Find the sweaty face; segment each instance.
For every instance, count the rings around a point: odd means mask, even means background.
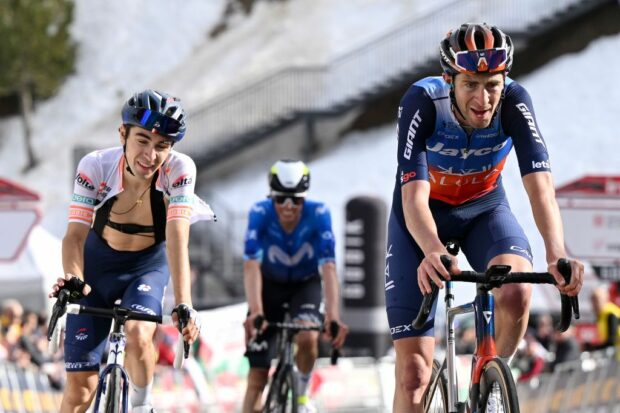
[[[131,127],[127,138],[124,138],[121,131],[121,142],[126,145],[126,156],[127,162],[134,174],[145,179],[151,178],[157,169],[161,166],[168,156],[172,147],[172,142],[170,139],[138,127]]]
[[[463,117],[457,111],[456,115],[463,126],[468,126],[474,128],[484,128],[488,127],[500,101],[502,92],[504,87],[504,76],[501,72],[496,74],[460,74],[454,77],[456,102]]]

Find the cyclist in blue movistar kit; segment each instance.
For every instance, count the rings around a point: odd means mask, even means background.
[[[398,113],[398,167],[388,230],[385,289],[387,313],[396,354],[396,381],[393,412],[421,412],[421,401],[430,377],[434,345],[433,316],[421,330],[412,330],[411,323],[418,312],[424,294],[431,291],[431,282],[442,286],[437,274],[450,278],[439,257],[448,253],[443,244],[457,238],[471,266],[478,272],[494,264],[509,264],[514,271],[532,271],[532,257],[527,237],[510,210],[502,185],[501,172],[511,148],[515,148],[523,181],[539,231],[544,240],[548,270],[556,278],[560,291],[572,296],[577,295],[583,282],[583,264],[570,259],[573,275],[570,284],[566,286],[554,263],[566,256],[562,225],[554,191],[547,148],[537,125],[530,96],[521,85],[507,77],[513,62],[513,47],[510,37],[497,28],[486,24],[465,24],[447,34],[440,44],[440,61],[444,72],[442,77],[429,77],[414,83],[402,98]],[[513,284],[494,291],[497,303],[496,312],[497,350],[501,357],[511,358],[526,329],[532,286]],[[460,272],[456,258],[452,258],[451,272],[456,278]]]
[[[269,174],[270,194],[268,199],[255,203],[250,210],[244,250],[244,281],[249,310],[245,326],[247,339],[255,335],[254,321],[259,314],[271,321],[282,320],[284,315],[283,304],[287,302],[292,320],[304,324],[329,324],[332,320],[338,322],[340,328],[336,337],[330,337],[335,348],[342,347],[348,328],[340,321],[339,306],[339,289],[335,263],[335,242],[328,208],[322,203],[306,199],[310,178],[308,167],[302,161],[280,160],[273,165]],[[250,369],[247,388],[243,404],[243,412],[260,411],[260,399],[268,378],[268,371],[273,354],[269,350],[276,346],[249,346],[246,353],[250,363]],[[313,411],[306,395],[311,374],[318,351],[318,331],[303,331],[296,335],[297,352],[296,361],[299,371],[298,391],[300,412]],[[325,318],[321,315],[322,287],[325,295]]]
[[[64,278],[58,278],[49,297],[56,296],[67,280],[75,276],[86,282],[80,304],[111,309],[117,299],[121,299],[121,307],[160,316],[165,287],[171,277],[176,305],[185,304],[191,308],[190,275],[188,248],[190,224],[197,220],[214,218],[211,209],[194,194],[196,166],[190,157],[173,150],[173,145],[184,137],[186,130],[186,114],[178,98],[153,90],[145,90],[130,97],[122,108],[122,123],[119,130],[121,146],[92,152],[81,159],[77,169],[67,229],[62,246]],[[67,381],[60,409],[62,413],[86,411],[95,393],[100,364],[112,320],[86,315],[68,315],[64,346]],[[134,413],[153,412],[150,395],[156,358],[153,340],[156,324],[129,320],[126,324],[127,344],[125,361],[132,385],[131,402]],[[190,343],[197,339],[200,326],[196,311],[192,309],[190,322],[183,330],[184,339]]]

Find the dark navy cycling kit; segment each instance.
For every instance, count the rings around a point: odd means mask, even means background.
[[[281,321],[286,313],[281,304],[286,303],[290,306],[288,310],[292,320],[302,320],[318,323],[322,322],[321,306],[322,300],[322,288],[320,268],[325,263],[335,261],[335,241],[331,223],[331,218],[328,208],[322,203],[305,199],[299,222],[293,231],[288,233],[281,226],[272,200],[268,199],[255,203],[249,212],[248,225],[245,240],[244,259],[260,261],[262,280],[262,300],[265,319],[272,321]],[[273,354],[274,346],[256,345],[247,349],[246,353],[251,367],[268,368]],[[273,342],[274,333],[268,333],[263,339],[267,342]]]
[[[385,278],[386,306],[392,339],[419,336],[434,336],[434,308],[427,324],[420,330],[412,330],[411,323],[418,312],[422,297],[417,280],[417,268],[425,256],[407,229],[403,213],[401,187],[414,180],[425,180],[430,182],[430,196],[429,205],[442,243],[457,238],[470,265],[477,271],[484,271],[492,258],[501,254],[516,254],[532,261],[531,250],[526,235],[511,212],[501,181],[501,173],[510,150],[514,146],[522,176],[535,172],[550,171],[549,156],[543,139],[538,130],[529,93],[514,80],[506,78],[505,97],[500,104],[496,114],[487,128],[475,129],[469,134],[461,127],[452,111],[448,84],[440,77],[429,77],[414,83],[401,100],[398,115],[398,165],[392,207],[389,220]]]
[[[166,257],[165,230],[167,222],[178,220],[193,222],[213,219],[214,215],[210,207],[194,194],[196,167],[190,157],[172,150],[152,180],[150,194],[153,225],[147,226],[130,223],[116,223],[110,219],[110,212],[117,196],[123,191],[123,172],[126,167],[123,147],[116,147],[91,152],[80,160],[75,178],[73,194],[69,212],[69,223],[89,226],[90,228],[84,247],[84,281],[92,287],[91,293],[79,302],[84,305],[111,309],[117,299],[122,299],[121,306],[139,312],[160,315],[162,311],[162,301],[169,278],[169,270]],[[65,365],[67,371],[98,371],[112,321],[105,318],[82,314],[68,315],[65,339]],[[140,251],[119,251],[111,248],[102,236],[105,225],[125,234],[153,234],[154,245]]]
[[[88,235],[84,248],[84,281],[92,287],[91,293],[80,300],[79,304],[101,308],[112,308],[117,299],[121,299],[123,307],[140,312],[155,315],[161,315],[164,292],[169,280],[169,274],[164,241],[140,251],[120,251],[112,249],[104,239],[91,230]],[[68,315],[67,320],[65,344],[65,366],[67,371],[98,371],[110,330],[111,319],[100,317],[80,315]]]

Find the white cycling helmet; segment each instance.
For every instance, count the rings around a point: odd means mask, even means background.
[[[268,178],[271,191],[277,193],[294,195],[300,197],[305,196],[310,184],[310,176],[309,169],[306,164],[298,160],[284,159],[278,161],[271,167]]]

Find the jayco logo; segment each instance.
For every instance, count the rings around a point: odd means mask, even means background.
[[[313,247],[309,243],[305,242],[296,253],[292,256],[289,255],[279,247],[275,245],[271,246],[268,251],[268,257],[269,261],[274,262],[279,262],[287,266],[291,267],[296,265],[300,262],[307,256],[308,260],[314,257],[314,252]]]
[[[471,156],[484,156],[499,151],[509,144],[509,140],[506,140],[492,147],[488,147],[475,149],[457,148],[444,148],[445,144],[441,142],[437,142],[434,147],[427,146],[427,150],[432,152],[436,152],[442,155],[451,156],[458,156],[462,159],[466,159]]]
[[[413,141],[416,135],[417,129],[420,125],[422,120],[418,109],[414,115],[408,129],[407,138],[405,149],[403,155],[406,159],[410,160],[412,152]]]
[[[175,181],[172,185],[173,188],[177,188],[185,186],[191,184],[193,180],[192,177],[189,177],[185,175],[183,175]]]
[[[95,188],[92,182],[86,175],[79,171],[75,178],[75,181],[81,186],[91,191],[95,189]]]

